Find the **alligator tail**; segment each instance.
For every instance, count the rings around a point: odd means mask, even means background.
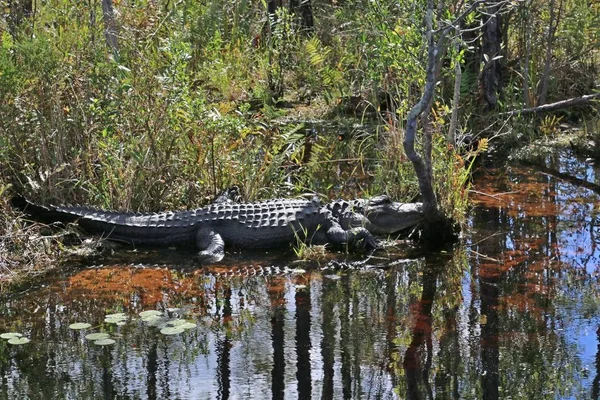
[[[10,202],[12,207],[32,217],[37,221],[49,224],[57,222],[68,223],[76,221],[79,217],[79,216],[57,210],[54,206],[42,206],[31,202],[24,197],[19,195],[18,195],[11,198]]]

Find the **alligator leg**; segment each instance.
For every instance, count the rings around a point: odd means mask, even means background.
[[[199,250],[202,250],[197,254],[200,260],[207,263],[215,263],[221,261],[224,257],[224,249],[225,245],[221,236],[212,230],[207,228],[199,229],[196,235],[196,245]]]
[[[367,229],[363,227],[356,227],[346,230],[336,221],[330,221],[331,225],[326,233],[329,241],[334,244],[339,245],[347,244],[351,246],[357,246],[361,240],[363,241],[361,246],[366,249],[375,249],[380,247],[377,241]]]

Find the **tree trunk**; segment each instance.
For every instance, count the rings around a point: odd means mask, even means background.
[[[102,0],[103,18],[104,23],[105,27],[105,35],[108,46],[115,55],[119,53],[118,36],[118,31],[116,23],[114,14],[114,10],[112,0]]]
[[[447,141],[449,144],[456,145],[456,131],[458,123],[458,112],[460,97],[460,92],[462,75],[462,71],[461,67],[460,60],[457,59],[455,65],[455,77],[453,99],[453,105],[450,123],[449,128],[447,134]],[[460,49],[460,44],[457,39],[455,42],[455,50],[457,54]]]
[[[311,0],[290,0],[289,4],[290,12],[296,16],[296,23],[301,27],[302,31],[307,32],[312,32],[314,29],[314,21],[313,17]]]
[[[523,99],[526,107],[533,107],[533,102],[530,93],[529,71],[531,55],[531,23],[525,23],[524,41],[525,49],[524,63],[521,67],[523,84]],[[528,18],[529,14],[529,4],[527,4],[524,9],[525,9],[525,18]]]
[[[501,74],[501,67],[499,57],[501,53],[502,37],[502,23],[499,11],[502,1],[492,1],[487,8],[487,12],[484,16],[483,35],[483,42],[482,51],[485,63],[481,78],[484,98],[487,105],[488,111],[497,108],[497,96],[500,90]]]
[[[412,163],[418,180],[420,192],[423,198],[424,213],[426,217],[439,214],[437,199],[434,192],[431,176],[428,172],[427,165],[415,150],[415,140],[417,129],[417,124],[419,116],[424,112],[432,100],[435,89],[436,78],[435,73],[437,61],[437,55],[439,51],[435,44],[432,30],[433,12],[433,0],[427,0],[427,6],[426,23],[428,46],[428,60],[426,74],[426,85],[422,96],[418,103],[410,110],[407,118],[405,136],[403,144],[404,149],[407,156]],[[424,152],[430,155],[432,150]],[[427,145],[431,146],[431,141],[428,141]]]
[[[8,20],[8,29],[11,36],[16,37],[18,27],[20,26],[24,19],[29,18],[33,15],[33,4],[32,0],[13,0],[8,2],[8,7],[9,11]]]
[[[284,90],[283,83],[283,76],[282,55],[274,51],[273,32],[278,22],[277,19],[277,10],[283,6],[283,0],[270,0],[267,2],[268,22],[268,31],[265,37],[268,44],[268,59],[270,67],[267,76],[267,82],[270,94],[268,101],[271,104],[274,100],[276,101],[283,97]]]
[[[556,0],[550,0],[549,7],[549,15],[548,32],[546,42],[546,49],[544,70],[540,85],[539,95],[537,105],[543,105],[547,102],[548,85],[550,74],[554,40],[560,14],[560,10],[562,6],[562,2],[560,3],[558,13],[555,7]]]

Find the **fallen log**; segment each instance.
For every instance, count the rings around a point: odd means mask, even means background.
[[[587,95],[581,97],[564,100],[535,107],[516,110],[501,113],[498,115],[505,116],[509,116],[527,114],[534,114],[553,111],[567,108],[582,105],[589,105],[591,101],[596,99],[600,99],[600,92],[595,94]]]

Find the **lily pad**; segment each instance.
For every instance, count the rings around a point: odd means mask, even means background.
[[[185,330],[195,328],[197,325],[184,319],[174,319],[169,321],[164,325],[170,326],[176,328],[180,328],[178,327],[185,329]]]
[[[157,310],[147,310],[139,313],[139,315],[143,318],[153,316],[162,316],[163,314],[163,313]]]
[[[177,326],[186,330],[192,329],[197,327],[197,325],[195,323],[186,321],[184,324]]]
[[[177,327],[168,327],[162,328],[160,332],[165,335],[175,335],[183,333],[186,330],[180,326],[175,326]]]
[[[104,338],[106,339],[102,339],[94,341],[94,344],[102,346],[115,344],[116,341],[112,339],[108,338]]]
[[[89,340],[95,341],[105,339],[110,338],[110,335],[107,333],[93,333],[85,336],[86,339]]]
[[[9,339],[22,337],[23,336],[21,333],[15,332],[8,332],[0,335],[0,338],[5,339]]]
[[[143,319],[141,320],[151,325],[155,324],[162,323],[164,322],[164,318],[162,316],[154,315],[151,315],[140,318]]]
[[[105,317],[105,319],[111,319],[122,320],[127,319],[127,316],[124,314],[126,313],[116,313],[112,314],[107,314]]]
[[[176,327],[185,324],[187,321],[183,319],[174,319],[166,322],[166,326],[167,325],[174,327]]]
[[[91,324],[87,323],[77,322],[79,323],[73,323],[69,325],[69,328],[75,330],[87,329],[87,328],[91,327]]]
[[[23,337],[14,337],[8,340],[9,345],[10,344],[15,345],[20,345],[25,344],[30,342],[30,339]]]
[[[127,316],[123,313],[118,313],[116,314],[110,314],[105,316],[104,322],[114,324],[120,325],[124,325],[126,320],[127,320]]]

